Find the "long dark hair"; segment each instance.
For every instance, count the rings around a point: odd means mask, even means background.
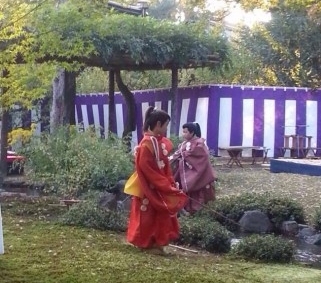
[[[189,123],[185,123],[182,127],[183,129],[186,128],[187,128],[190,133],[194,133],[194,136],[198,136],[196,137],[201,138],[201,132],[200,125],[198,123],[194,122],[187,122]]]
[[[145,132],[149,130],[149,129],[152,130],[154,129],[158,121],[161,123],[161,126],[165,124],[168,121],[170,121],[170,117],[168,113],[162,110],[158,110],[156,109],[152,106],[150,106],[147,110],[145,114],[145,118],[143,127],[143,131]]]

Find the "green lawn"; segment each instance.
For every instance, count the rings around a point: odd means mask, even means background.
[[[241,282],[247,283],[262,282],[266,283],[279,282],[289,282],[304,283],[321,282],[321,270],[313,269],[297,265],[284,265],[255,263],[229,259],[227,256],[221,256],[205,253],[196,254],[183,252],[172,249],[172,255],[167,257],[146,254],[125,243],[123,235],[110,232],[93,230],[59,225],[55,223],[55,218],[62,210],[48,206],[47,202],[30,204],[23,202],[7,200],[2,205],[5,248],[5,254],[0,256],[0,283],[32,283],[37,282],[41,283],[102,282],[158,282],[162,283],[171,282],[220,282],[224,283]]]

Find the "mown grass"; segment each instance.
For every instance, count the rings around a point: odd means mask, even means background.
[[[262,167],[260,163],[254,166],[249,164],[249,162],[243,162],[244,169],[234,165],[231,169],[225,166],[226,160],[217,160],[218,166],[215,166],[219,180],[217,184],[217,194],[218,198],[230,195],[235,195],[245,193],[264,193],[268,192],[277,196],[287,197],[301,204],[304,209],[306,220],[310,222],[316,209],[321,206],[320,181],[320,177],[297,174],[279,173],[270,173],[269,168],[267,167]]]
[[[124,235],[106,231],[101,231],[60,225],[56,221],[57,217],[63,213],[62,209],[55,207],[48,206],[48,202],[53,202],[53,200],[24,201],[6,199],[2,205],[5,248],[5,254],[0,256],[0,283],[52,283],[129,282],[158,282],[162,283],[203,282],[213,282],[230,283],[235,282],[250,283],[295,282],[302,283],[321,282],[321,270],[313,269],[297,265],[262,264],[232,259],[228,257],[204,253],[195,254],[171,249],[172,255],[166,257],[147,254],[125,243]]]

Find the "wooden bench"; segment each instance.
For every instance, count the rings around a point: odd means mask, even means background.
[[[313,147],[309,147],[305,149],[305,157],[307,157],[308,153],[311,152],[313,153],[313,157],[317,157],[317,152],[318,150],[321,151],[321,148]]]
[[[262,153],[264,163],[267,159],[267,154],[269,150],[269,149],[263,146],[228,146],[226,147],[219,147],[219,150],[226,150],[229,155],[230,158],[226,165],[230,167],[234,164],[235,164],[240,167],[243,167],[241,163],[242,153],[243,150],[252,150],[252,164],[255,164],[256,162],[257,157],[260,157],[259,154]]]
[[[301,158],[306,158],[307,154],[312,150],[314,155],[316,154],[313,150],[314,149],[311,145],[312,136],[298,135],[284,135],[284,146],[280,148],[282,158],[283,157],[284,157],[287,150],[291,151],[290,152],[290,157]]]
[[[257,158],[263,157],[261,158],[263,158],[262,163],[269,162],[267,161],[267,157],[268,151],[271,149],[269,148],[264,147],[260,147],[258,148],[253,148],[252,151],[252,164],[256,164]]]

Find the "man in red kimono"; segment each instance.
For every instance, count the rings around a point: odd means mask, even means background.
[[[140,183],[141,197],[133,196],[132,201],[127,234],[127,241],[140,248],[146,249],[163,251],[163,247],[169,244],[170,241],[179,237],[179,227],[177,217],[177,212],[183,208],[186,202],[187,198],[185,194],[177,188],[169,166],[168,155],[172,148],[171,141],[164,137],[170,118],[166,112],[150,107],[147,111],[145,117],[144,129],[145,135],[136,150],[136,156],[135,161],[136,169]]]

